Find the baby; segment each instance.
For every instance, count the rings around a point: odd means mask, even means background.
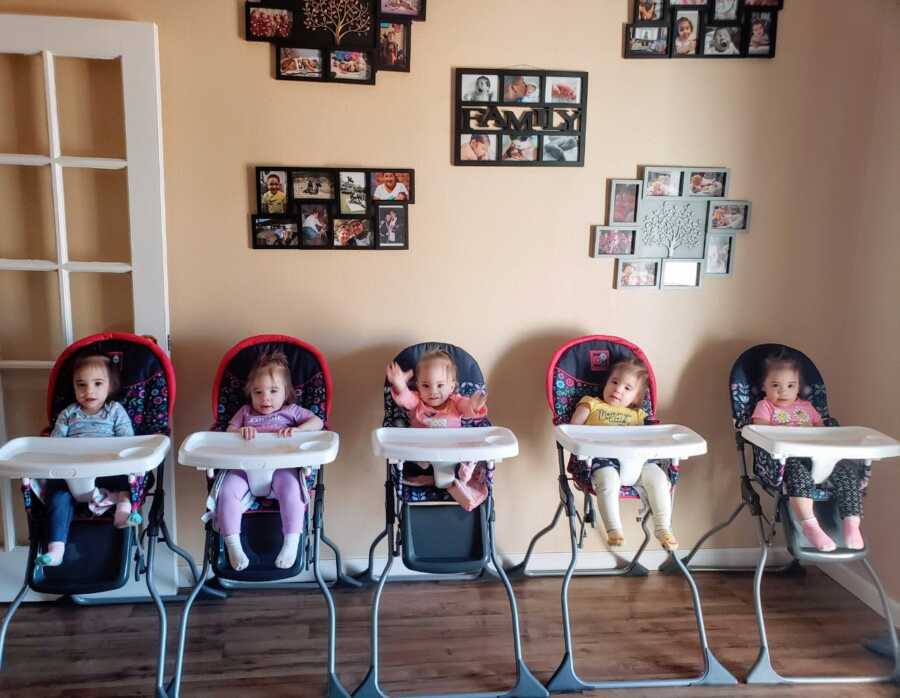
[[[463,95],[463,101],[495,101],[495,94],[491,87],[491,81],[486,75],[480,75],[475,82],[475,89]]]
[[[57,418],[50,437],[90,438],[123,436],[134,436],[131,419],[121,404],[111,399],[119,389],[119,375],[110,358],[104,355],[88,354],[75,359],[73,370],[73,384],[76,402],[66,407]],[[48,514],[48,551],[37,558],[38,565],[57,566],[62,563],[70,526],[74,513],[76,500],[89,503],[95,513],[100,513],[115,504],[114,526],[121,528],[140,521],[139,515],[131,516],[130,487],[126,474],[97,478],[81,478],[73,480],[70,487],[65,480],[48,480],[45,485]]]
[[[286,195],[282,188],[281,178],[276,174],[268,174],[266,179],[267,187],[267,191],[261,196],[262,212],[270,214],[281,214],[285,213],[286,203]]]
[[[602,392],[602,400],[588,396],[583,397],[577,405],[569,423],[578,425],[642,426],[648,416],[641,407],[648,385],[648,370],[644,363],[635,357],[615,362]],[[679,545],[671,530],[671,516],[672,508],[669,479],[662,467],[655,462],[649,461],[644,464],[637,483],[646,491],[654,521],[654,534],[667,551],[676,551]],[[622,546],[625,542],[619,507],[619,497],[621,482],[616,460],[607,460],[594,467],[590,477],[597,494],[599,512],[606,528],[607,544],[612,547]]]
[[[414,370],[405,371],[395,362],[388,363],[385,374],[391,386],[391,395],[397,405],[406,409],[411,427],[422,428],[460,427],[463,419],[483,418],[487,413],[485,392],[479,392],[470,397],[464,397],[457,393],[457,368],[448,352],[438,349],[424,352]],[[458,475],[455,463],[422,463],[424,467],[433,466],[435,486],[446,490],[458,480],[463,483],[468,482],[474,470],[476,463],[460,463]],[[408,382],[415,375],[416,391],[409,390]]]
[[[766,397],[758,402],[751,418],[753,424],[785,426],[823,426],[823,420],[811,402],[797,398],[802,386],[800,361],[793,353],[783,349],[765,358],[762,389]],[[824,531],[815,517],[812,497],[814,486],[808,459],[791,458],[787,460],[784,472],[784,481],[788,495],[790,508],[801,523],[803,534],[819,551],[828,552],[836,549],[836,544]],[[857,462],[846,460],[837,463],[829,479],[833,485],[847,549],[863,549],[864,543],[860,529],[862,510],[862,500],[860,490],[862,475]]]
[[[696,54],[696,36],[692,22],[686,17],[680,17],[676,24],[675,51],[677,55],[692,55]]]
[[[224,477],[216,502],[218,526],[223,537],[230,564],[237,572],[246,569],[249,563],[240,540],[241,518],[252,489],[252,495],[276,498],[279,502],[283,535],[283,546],[275,561],[277,568],[290,569],[295,563],[305,508],[305,493],[295,468],[284,468],[271,471],[255,471],[253,475],[264,474],[267,482],[254,477],[253,485],[244,470],[231,470]],[[290,371],[286,357],[280,351],[261,355],[249,372],[245,388],[250,404],[244,405],[229,421],[227,432],[239,432],[243,439],[251,440],[259,433],[276,433],[280,437],[290,437],[295,429],[302,431],[321,430],[324,422],[310,411],[294,403],[295,396]]]

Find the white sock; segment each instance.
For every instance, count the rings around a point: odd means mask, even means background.
[[[289,534],[284,534],[284,539],[283,546],[275,561],[276,568],[284,569],[289,569],[295,564],[297,555],[300,536],[298,533],[293,533]]]
[[[63,559],[66,545],[65,542],[55,541],[49,543],[47,552],[39,556],[37,561],[39,565],[46,566],[56,566],[60,565]]]
[[[247,568],[249,564],[249,560],[243,550],[239,534],[225,536],[224,541],[230,565],[237,571],[241,571]]]

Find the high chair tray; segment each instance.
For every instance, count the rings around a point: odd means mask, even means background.
[[[782,461],[791,457],[809,458],[813,461],[812,478],[818,484],[828,478],[836,462],[845,459],[854,459],[871,461],[900,456],[900,442],[871,428],[851,426],[845,427],[809,427],[749,425],[742,428],[741,434],[744,439],[768,452],[777,460]]]
[[[620,427],[616,426],[593,426],[564,424],[555,426],[555,436],[558,443],[580,460],[595,458],[615,459],[619,461],[622,485],[632,485],[637,481],[644,463],[652,459],[684,460],[690,457],[707,453],[707,442],[699,435],[686,427],[674,424]]]
[[[170,439],[162,434],[129,437],[91,438],[68,438],[24,437],[11,440],[0,449],[0,477],[15,478],[25,477],[62,479],[135,474],[144,473],[157,467],[167,454],[170,446]]]
[[[518,443],[516,437],[509,429],[502,427],[442,428],[397,428],[387,427],[374,430],[372,436],[372,444],[375,455],[394,461],[412,460],[438,462],[490,461],[498,462],[518,455]]]
[[[269,433],[257,434],[254,439],[244,440],[239,433],[227,432],[197,432],[190,435],[181,445],[178,456],[179,464],[200,469],[211,469],[272,470],[282,468],[319,466],[334,461],[339,449],[339,437],[337,433],[328,431],[295,431],[291,437],[282,437]]]

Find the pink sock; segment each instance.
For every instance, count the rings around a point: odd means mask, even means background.
[[[825,533],[815,518],[811,518],[801,522],[803,533],[806,537],[819,551],[826,552],[835,551],[836,545],[832,539]]]
[[[861,534],[860,525],[861,521],[859,516],[851,516],[844,519],[842,523],[843,534],[846,542],[846,547],[850,549],[857,550],[863,549],[865,546],[863,538]]]

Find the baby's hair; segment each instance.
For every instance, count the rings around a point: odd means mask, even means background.
[[[751,27],[760,26],[764,29],[766,28],[766,22],[761,19],[757,19],[752,20]]]
[[[489,139],[487,135],[477,134],[479,135],[472,135],[470,138],[470,143],[473,142],[481,143],[486,145],[489,144]]]
[[[280,380],[284,387],[286,404],[294,403],[295,393],[292,383],[289,365],[285,354],[279,351],[274,351],[261,354],[250,370],[245,385],[245,394],[249,397],[253,382],[262,375],[268,375],[274,380]]]
[[[640,388],[636,402],[639,406],[643,402],[649,383],[649,372],[645,363],[639,358],[633,356],[616,361],[610,368],[610,377],[617,369],[622,370],[635,375],[636,379],[640,382]]]
[[[772,352],[766,356],[763,362],[763,370],[761,378],[763,383],[773,370],[786,369],[796,371],[800,379],[801,387],[802,385],[802,365],[798,355],[786,347],[782,347]]]
[[[446,350],[435,348],[426,351],[420,357],[416,365],[416,373],[418,373],[419,367],[426,363],[434,361],[445,361],[448,365],[447,371],[448,377],[453,383],[457,383],[457,367],[450,354]]]
[[[275,173],[271,173],[267,175],[266,180],[267,181],[268,181],[273,178],[277,180],[280,185],[281,181],[281,177],[277,174]]]
[[[120,389],[120,377],[118,369],[111,359],[107,356],[102,354],[84,354],[76,358],[73,365],[73,383],[76,374],[81,370],[87,368],[102,368],[107,374],[109,385],[108,400],[112,398]]]
[[[692,23],[689,18],[685,17],[680,17],[677,23],[679,26],[682,22],[686,23],[690,28],[692,32],[694,28]],[[699,175],[695,175],[696,178]]]

